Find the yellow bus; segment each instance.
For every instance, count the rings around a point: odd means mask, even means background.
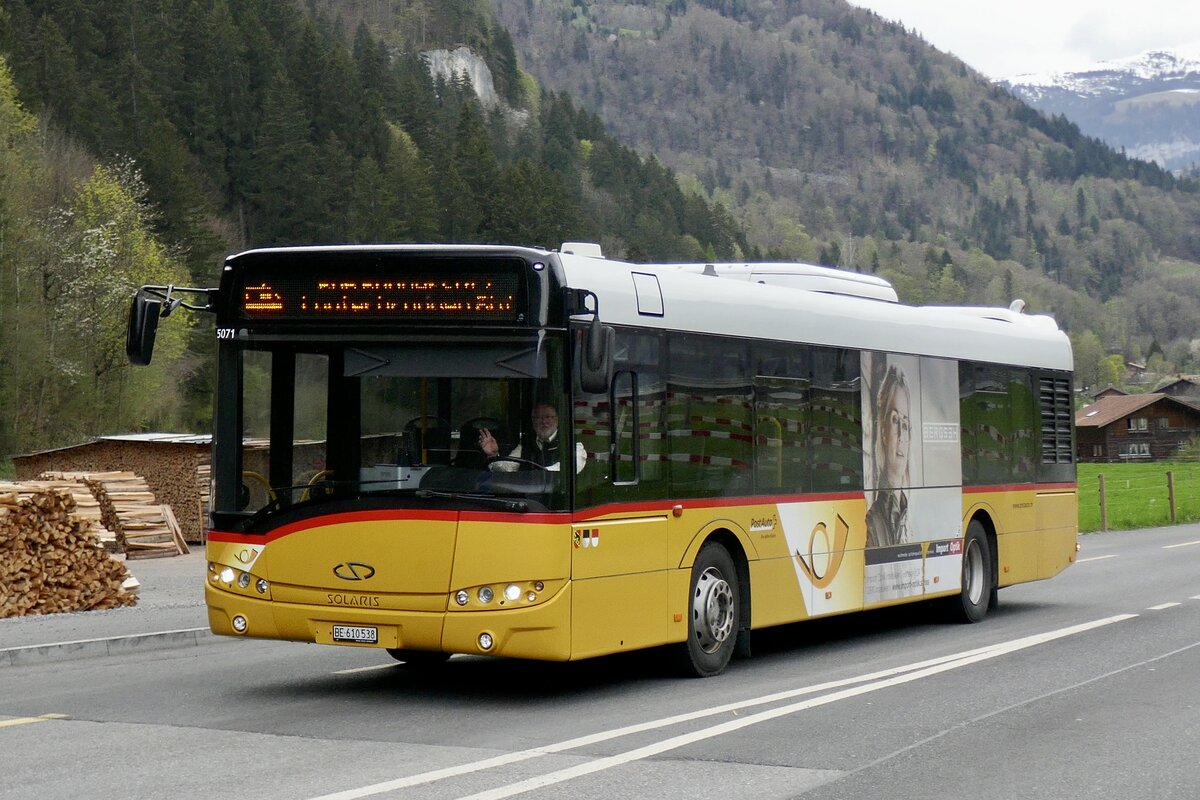
[[[634,264],[603,258],[595,245],[567,243],[557,250],[505,246],[401,245],[263,248],[229,256],[216,289],[145,286],[134,295],[127,348],[134,363],[149,362],[156,323],[190,291],[216,316],[217,376],[206,599],[211,629],[218,634],[377,648],[408,664],[431,665],[460,653],[564,661],[667,645],[691,675],[717,675],[735,652],[747,653],[753,629],[930,599],[964,621],[981,621],[1004,586],[1054,576],[1074,560],[1077,547],[1070,345],[1052,319],[1011,308],[906,307],[878,277],[800,264]]]

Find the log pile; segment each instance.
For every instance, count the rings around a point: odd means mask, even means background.
[[[48,471],[79,473],[102,473],[118,470],[142,476],[159,503],[171,506],[187,543],[204,542],[205,522],[198,500],[197,467],[210,462],[211,446],[209,437],[180,434],[148,434],[142,435],[103,437],[81,445],[12,458],[18,480],[35,480]]]
[[[206,463],[198,466],[196,476],[198,499],[198,517],[201,521],[201,530],[200,543],[206,542],[206,533],[208,526],[208,511],[211,499],[211,465]]]
[[[44,472],[40,477],[44,479],[81,480],[88,486],[98,504],[103,524],[114,531],[118,549],[126,554],[127,559],[187,554],[189,550],[180,530],[179,524],[170,506],[159,503],[144,478],[126,470],[103,472]]]
[[[41,490],[62,490],[70,493],[75,502],[75,515],[88,523],[107,552],[121,552],[115,531],[109,524],[110,520],[106,515],[101,503],[87,483],[82,478],[60,473],[45,473],[36,481],[20,482],[28,491]]]
[[[129,576],[124,564],[108,554],[100,543],[94,519],[86,514],[79,514],[70,489],[35,483],[0,483],[0,618],[25,615],[113,608],[135,604],[137,582]]]

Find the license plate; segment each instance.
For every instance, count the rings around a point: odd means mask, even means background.
[[[376,627],[369,626],[332,625],[332,637],[334,641],[373,644],[378,643],[378,631]]]

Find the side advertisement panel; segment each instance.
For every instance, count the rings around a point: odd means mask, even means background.
[[[864,487],[867,505],[863,589],[866,606],[958,589],[961,581],[961,459],[957,362],[943,359],[866,352],[862,354],[862,380]]]

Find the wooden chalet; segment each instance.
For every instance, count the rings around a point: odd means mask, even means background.
[[[1200,435],[1200,409],[1182,400],[1160,393],[1129,395],[1109,395],[1101,398],[1077,412],[1075,419],[1077,461],[1082,462],[1160,461],[1173,458],[1181,446]]]

